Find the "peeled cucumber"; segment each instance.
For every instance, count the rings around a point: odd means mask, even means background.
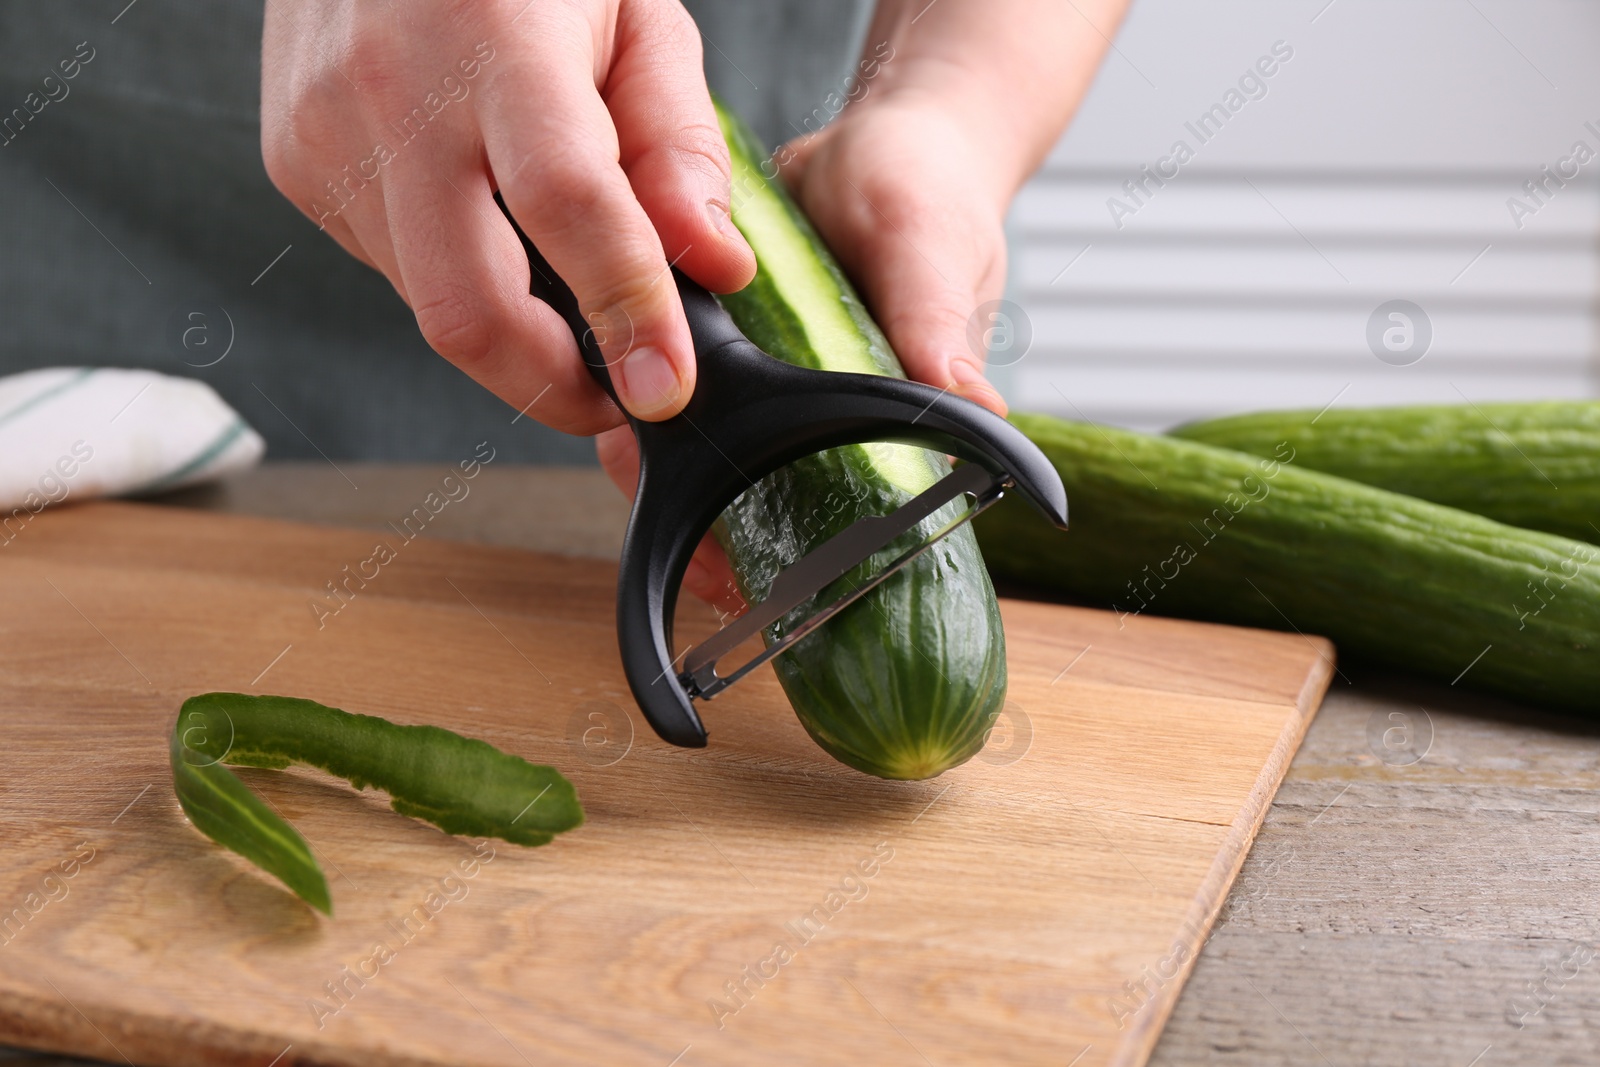
[[[771,662],[800,722],[823,749],[851,767],[888,779],[930,778],[969,759],[982,747],[1006,696],[1005,642],[996,597],[970,525],[958,530]],[[756,253],[759,273],[743,291],[718,298],[749,339],[775,358],[810,368],[905,376],[891,348],[820,238],[781,186],[764,174],[766,154],[739,120],[719,105],[718,111],[733,163],[732,219]],[[877,443],[840,447],[804,458],[759,481],[726,510],[715,528],[746,597],[761,600],[779,570],[861,517],[889,513],[950,472],[945,458],[919,448]],[[768,643],[954,517],[962,504],[956,502],[932,516],[915,532],[834,583],[765,633]]]

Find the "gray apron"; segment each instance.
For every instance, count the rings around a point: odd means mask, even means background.
[[[259,145],[261,3],[178,0],[113,0],[93,3],[7,4],[0,8],[0,374],[50,365],[141,366],[206,380],[268,440],[268,458],[455,461],[487,437],[511,461],[593,463],[592,445],[523,418],[431,351],[386,279],[348,256],[276,192],[264,173]],[[688,4],[703,29],[708,79],[772,144],[786,139],[843,83],[864,32],[868,5],[854,0],[700,1]]]

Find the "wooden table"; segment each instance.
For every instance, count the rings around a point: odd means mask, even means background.
[[[1345,667],[1309,731],[1152,1060],[1158,1065],[1223,1064],[1590,1065],[1600,1058],[1600,728],[1580,726],[1486,697]],[[573,469],[489,467],[474,483],[471,497],[439,516],[437,536],[615,558],[628,509],[598,471]],[[409,509],[446,468],[342,463],[269,465],[222,485],[170,494],[165,503],[375,529]],[[63,1067],[71,1061],[0,1050],[0,1067]]]

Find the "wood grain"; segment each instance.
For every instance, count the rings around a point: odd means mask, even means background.
[[[832,762],[808,740],[768,673],[708,706],[713,746],[697,753],[669,748],[634,726],[612,643],[610,566],[498,548],[415,540],[319,629],[307,600],[372,551],[374,534],[105,503],[44,513],[0,557],[1,672],[9,698],[8,770],[0,805],[8,850],[0,862],[0,916],[24,907],[0,948],[0,1037],[13,1043],[149,1064],[301,1064],[740,1063],[1143,1063],[1327,682],[1330,650],[1316,639],[1142,618],[1128,622],[1086,609],[1005,602],[1012,682],[1006,728],[974,762],[927,784],[879,783]],[[165,736],[182,697],[212,688],[291,693],[408,722],[438,722],[564,769],[586,802],[588,825],[544,849],[499,845],[465,878],[474,843],[450,838],[312,771],[245,773],[304,832],[328,867],[337,917],[327,922],[185,825],[165,769]],[[687,609],[679,624],[690,634],[715,626],[707,609]],[[381,940],[390,961],[364,967]]]
[[[1600,816],[1600,731],[1593,725],[1545,715],[1494,698],[1344,667],[1355,683],[1334,682],[1151,1061],[1159,1065],[1434,1064],[1485,1067],[1519,1064],[1584,1067],[1600,1061],[1600,896],[1595,829]],[[1414,763],[1387,762],[1368,730],[1394,721],[1401,715],[1433,738],[1424,758]]]
[[[1567,983],[1550,979],[1575,949],[1600,942],[1594,798],[1600,785],[1600,732],[1591,724],[1551,716],[1445,685],[1410,682],[1344,665],[1352,685],[1336,678],[1280,790],[1151,1058],[1154,1065],[1442,1064],[1457,1067],[1517,1064],[1587,1067],[1600,1061],[1600,968],[1589,965]],[[609,485],[601,473],[505,466],[484,472],[485,494],[462,511],[449,536],[614,558],[625,514],[607,505]],[[355,494],[327,464],[269,464],[190,505],[376,527],[408,506],[420,481],[409,468],[369,464],[353,475],[363,488]],[[1426,759],[1407,767],[1383,762],[1366,733],[1370,723],[1397,714],[1415,718],[1427,710],[1436,736]],[[1540,1014],[1520,1020],[1518,998],[1541,982],[1557,987]],[[582,506],[552,522],[550,502],[567,498]]]

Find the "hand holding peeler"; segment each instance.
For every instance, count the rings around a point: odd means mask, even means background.
[[[617,630],[624,673],[640,709],[659,736],[677,746],[704,747],[708,737],[693,701],[710,699],[811,632],[1015,487],[1056,527],[1067,528],[1067,499],[1060,477],[1043,453],[1009,422],[975,403],[920,383],[883,376],[800,368],[771,357],[747,339],[711,293],[672,267],[698,363],[696,391],[680,414],[656,423],[627,416],[640,448],[639,480],[619,564]],[[889,515],[862,518],[778,573],[765,599],[679,658],[672,653],[672,618],[681,581],[695,548],[723,510],[758,480],[802,456],[839,446],[872,441],[902,442],[948,453],[969,461]],[[849,592],[827,604],[744,664],[722,674],[718,662],[734,648],[915,527],[950,502],[970,498],[968,509]],[[531,293],[553,307],[569,324],[592,376],[625,414],[611,381],[607,360],[571,291],[517,226],[531,265]]]

